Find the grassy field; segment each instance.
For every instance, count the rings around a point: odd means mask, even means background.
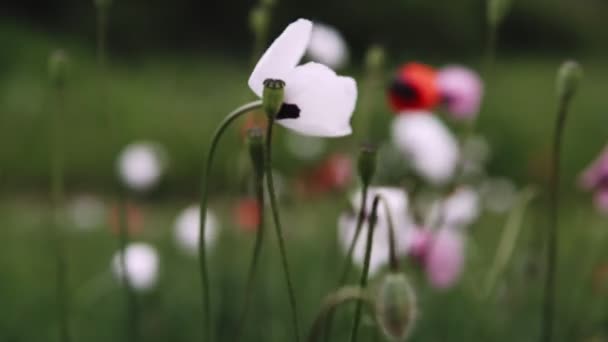
[[[171,165],[158,190],[147,196],[135,198],[144,210],[144,231],[135,239],[152,242],[162,255],[160,285],[152,292],[138,296],[144,341],[200,341],[200,299],[197,260],[181,253],[173,242],[172,224],[179,211],[196,198],[203,155],[211,132],[226,112],[253,98],[246,86],[249,70],[245,62],[246,53],[199,52],[189,56],[115,57],[105,70],[98,70],[91,46],[7,25],[0,28],[0,40],[8,42],[0,59],[0,262],[0,341],[55,341],[57,325],[54,292],[55,276],[49,234],[51,211],[48,203],[49,121],[53,108],[46,71],[48,53],[60,45],[71,53],[71,70],[65,105],[66,149],[66,174],[69,196],[83,192],[97,193],[109,203],[113,202],[114,162],[119,148],[134,140],[154,140],[166,145]],[[543,237],[547,225],[544,188],[555,108],[554,81],[556,69],[564,58],[508,54],[501,56],[488,80],[487,98],[477,127],[493,146],[489,174],[513,178],[519,186],[538,184],[542,192],[525,217],[513,257],[491,296],[481,296],[506,217],[486,213],[471,229],[465,275],[457,287],[446,292],[431,290],[413,265],[403,265],[415,286],[421,312],[412,341],[537,341],[539,332]],[[564,153],[564,193],[568,196],[560,211],[561,241],[557,341],[608,341],[607,276],[598,275],[597,268],[608,264],[606,221],[591,210],[590,199],[575,193],[575,176],[597,154],[606,141],[606,98],[608,70],[605,60],[580,58],[586,76],[568,123]],[[70,226],[67,244],[72,316],[76,341],[126,341],[125,293],[109,274],[110,259],[117,247],[117,238],[103,225],[90,232],[78,232]],[[333,289],[344,257],[336,245],[336,220],[346,201],[345,194],[332,194],[312,200],[294,199],[282,203],[290,259],[303,327],[309,328],[323,297]],[[218,212],[223,227],[220,241],[211,254],[214,312],[221,341],[231,341],[243,295],[246,271],[254,235],[238,229],[231,219],[234,195],[242,192],[235,155],[243,149],[237,130],[226,138],[215,169],[212,208]],[[289,341],[291,337],[287,300],[274,235],[268,234],[247,332],[247,341]],[[385,136],[391,116],[384,104],[382,90],[376,91],[371,112],[355,114],[371,116],[376,136]],[[288,177],[304,165],[290,156],[281,143],[284,132],[280,130],[275,151],[276,168]],[[362,127],[355,127],[355,136],[330,142],[330,149],[352,153],[364,138]],[[348,335],[351,314],[348,308],[339,315],[334,341],[345,341]],[[394,52],[387,70],[398,66],[397,56],[409,56],[407,52]],[[364,341],[374,340],[375,329],[366,323]],[[344,71],[361,78],[360,67]],[[455,61],[431,60],[437,66]],[[477,66],[477,61],[457,61]]]

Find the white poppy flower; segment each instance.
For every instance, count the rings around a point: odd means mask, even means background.
[[[314,23],[312,30],[311,38],[307,50],[307,55],[312,60],[326,65],[332,68],[337,69],[341,68],[347,63],[349,56],[348,48],[345,40],[338,30],[328,25],[319,23]]]
[[[132,288],[139,291],[145,291],[150,289],[155,286],[158,278],[159,268],[159,257],[155,249],[150,245],[143,243],[130,243],[125,249],[125,257],[126,275]],[[122,266],[120,251],[115,253],[112,259],[112,270],[114,275],[117,279],[121,280],[126,276]]]
[[[436,185],[443,184],[451,179],[455,172],[459,161],[459,149],[457,141],[451,133],[438,118],[427,112],[417,111],[404,113],[395,118],[392,125],[392,138],[395,145],[401,152],[405,154],[415,170],[428,181]]]
[[[478,192],[470,186],[462,186],[445,198],[434,202],[431,207],[430,212],[427,218],[427,225],[435,227],[439,225],[442,227],[447,227],[459,229],[464,228],[470,225],[477,219],[480,214],[480,197]]]
[[[200,218],[200,209],[199,205],[191,205],[182,211],[177,217],[174,224],[174,235],[177,245],[184,251],[192,256],[196,256],[198,252],[200,226],[199,228]],[[205,240],[207,246],[212,246],[217,239],[218,234],[219,224],[217,219],[213,212],[207,210],[205,230]]]
[[[68,209],[68,213],[71,221],[75,228],[81,231],[90,231],[103,225],[106,218],[106,208],[102,200],[92,195],[79,195],[70,201]]]
[[[120,154],[117,163],[117,167],[119,175],[124,184],[133,190],[140,191],[147,191],[158,183],[164,170],[163,153],[162,147],[156,143],[144,142],[137,142],[126,146]]]
[[[300,19],[286,27],[284,31],[271,45],[258,62],[249,79],[248,84],[254,93],[262,98],[264,86],[263,82],[267,79],[278,79],[285,82],[284,97],[284,103],[276,118],[278,123],[301,134],[314,136],[331,137],[337,137],[351,134],[350,119],[355,108],[357,93],[356,82],[350,77],[338,76],[333,70],[322,64],[311,62],[297,66],[304,54],[309,43],[312,29],[312,23],[304,19]]]
[[[380,195],[386,200],[394,227],[396,252],[398,256],[406,256],[410,244],[411,231],[413,224],[408,214],[408,202],[407,195],[402,189],[385,187],[371,187],[368,192],[368,200],[366,212],[368,216],[372,208],[373,199],[376,195]],[[382,202],[378,206],[378,218],[375,228],[370,261],[370,275],[372,275],[389,262],[389,224],[387,213]],[[357,217],[361,202],[362,191],[360,189],[351,199],[355,214],[350,213],[341,215],[338,221],[338,235],[341,247],[347,253],[356,230]],[[366,248],[369,222],[366,218],[363,225],[353,252],[353,261],[358,265],[363,266]]]

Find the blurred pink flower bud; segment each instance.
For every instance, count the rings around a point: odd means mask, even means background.
[[[597,159],[593,161],[591,165],[584,170],[580,178],[580,184],[583,189],[588,190],[596,190],[599,188],[608,188],[608,145],[600,154]]]
[[[458,119],[469,119],[475,117],[478,113],[483,93],[483,85],[481,79],[473,70],[460,66],[448,66],[439,70],[437,81],[438,87],[444,104],[452,115]]]
[[[409,252],[410,256],[422,264],[424,263],[433,239],[433,235],[431,231],[423,227],[417,227],[413,228],[411,232]]]
[[[608,214],[608,188],[606,188],[601,190],[597,191],[594,197],[594,202],[597,209],[599,211],[604,214]]]
[[[445,228],[437,232],[426,257],[425,264],[425,268],[428,280],[432,286],[438,289],[445,289],[454,285],[459,278],[464,264],[464,241],[462,235],[454,229]]]

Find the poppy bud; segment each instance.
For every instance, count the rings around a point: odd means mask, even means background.
[[[249,151],[250,156],[256,176],[260,178],[263,177],[264,171],[264,139],[262,130],[259,128],[250,128],[247,133],[247,140]]]
[[[366,145],[361,147],[357,164],[359,175],[363,184],[366,186],[369,185],[374,175],[376,170],[377,152],[376,148],[370,145]]]
[[[487,7],[487,12],[486,14],[489,25],[494,28],[498,27],[506,15],[509,9],[512,0],[488,0]]]
[[[385,51],[381,46],[377,45],[373,45],[367,50],[365,58],[365,63],[367,70],[371,71],[375,71],[381,69],[384,64],[385,58]]]
[[[558,97],[562,100],[568,100],[576,93],[579,84],[582,77],[583,73],[581,66],[575,61],[567,61],[563,63],[558,72],[557,81],[556,83],[557,87],[557,93]]]
[[[68,57],[64,50],[58,49],[53,52],[50,56],[49,61],[49,74],[50,80],[53,85],[57,87],[62,87],[65,85],[67,77],[68,61]]]
[[[384,334],[392,341],[404,341],[408,336],[413,328],[417,313],[416,302],[415,295],[406,276],[400,273],[389,273],[383,279],[376,297],[376,301],[375,305],[377,320]]]
[[[269,16],[268,10],[262,6],[255,6],[251,11],[249,15],[249,20],[250,28],[254,35],[258,37],[264,37],[268,28]]]
[[[278,114],[283,104],[285,82],[281,80],[275,79],[267,79],[262,83],[264,84],[263,97],[263,107],[267,115],[274,117]]]

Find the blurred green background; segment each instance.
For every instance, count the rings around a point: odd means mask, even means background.
[[[197,260],[182,256],[173,245],[170,228],[178,210],[196,199],[203,159],[211,132],[226,113],[253,97],[246,84],[251,68],[252,35],[248,28],[248,15],[255,2],[234,0],[114,1],[109,12],[108,66],[101,70],[96,63],[96,14],[92,0],[8,1],[0,4],[0,239],[0,341],[56,341],[54,271],[46,228],[51,213],[48,201],[52,100],[47,71],[48,54],[62,47],[70,54],[70,71],[65,104],[67,193],[97,193],[110,203],[114,200],[116,154],[126,144],[135,140],[155,140],[165,145],[171,162],[159,188],[139,200],[146,217],[146,228],[138,238],[156,244],[162,256],[160,285],[155,291],[140,298],[143,341],[200,341]],[[554,83],[556,70],[564,59],[575,58],[584,66],[585,76],[566,128],[563,159],[565,203],[560,221],[564,232],[559,280],[559,341],[607,341],[606,289],[592,290],[592,273],[605,259],[606,221],[591,210],[589,197],[576,191],[576,177],[608,140],[608,27],[608,2],[601,0],[514,0],[512,8],[500,30],[496,64],[486,79],[487,93],[477,129],[493,146],[488,174],[512,178],[519,187],[537,183],[542,191],[547,180],[550,145],[556,106]],[[275,37],[288,23],[302,16],[338,27],[352,49],[352,63],[342,72],[363,80],[362,58],[369,45],[381,43],[387,50],[386,78],[402,62],[417,60],[437,66],[459,63],[481,70],[486,33],[484,1],[387,0],[382,2],[325,0],[277,0],[269,37]],[[485,214],[472,230],[467,270],[461,284],[445,294],[426,288],[419,274],[410,271],[420,300],[421,316],[413,341],[536,341],[538,330],[542,235],[546,224],[543,192],[529,213],[512,263],[495,296],[487,300],[479,300],[479,284],[491,263],[505,217]],[[125,341],[124,298],[120,287],[103,276],[118,242],[102,227],[96,232],[71,235],[67,243],[76,341]],[[288,241],[304,328],[309,326],[323,296],[331,290],[343,257],[335,247],[335,219],[343,207],[344,195],[340,193],[313,200],[282,203],[289,232]],[[223,341],[230,341],[237,316],[253,234],[240,232],[230,220],[234,196],[243,192],[236,153],[243,150],[238,128],[226,137],[213,174],[213,208],[219,211],[226,232],[212,254],[216,316]],[[289,341],[288,309],[274,238],[269,238],[247,341]],[[386,136],[392,116],[384,102],[383,88],[366,95],[375,99],[368,115],[374,119],[375,136]],[[305,166],[289,155],[281,143],[285,132],[280,128],[275,151],[276,168],[289,177]],[[330,141],[331,149],[354,154],[364,138],[355,127],[354,136]],[[336,330],[336,342],[348,337],[347,309]],[[374,335],[368,326],[363,333]]]

